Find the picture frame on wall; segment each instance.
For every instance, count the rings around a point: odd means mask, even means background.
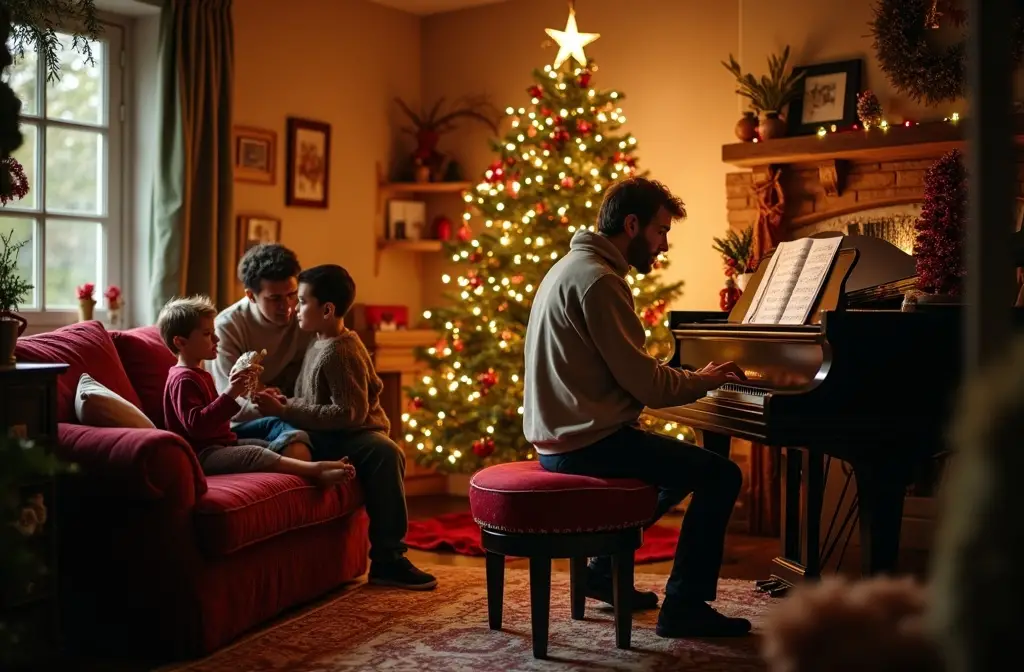
[[[281,243],[281,220],[272,216],[244,214],[237,216],[237,229],[236,238],[237,242],[236,259],[236,265],[247,251],[257,245],[265,243]]]
[[[819,128],[824,127],[831,132],[833,124],[839,129],[846,129],[858,123],[857,98],[860,92],[862,72],[862,59],[854,59],[793,68],[794,74],[805,73],[798,85],[801,91],[790,104],[787,117],[789,135],[808,135],[817,133]]]
[[[273,185],[276,181],[276,165],[277,133],[271,130],[241,126],[237,126],[233,128],[234,176],[235,181]]]
[[[286,195],[286,205],[317,208],[328,208],[329,187],[331,126],[327,123],[290,116],[287,120]]]

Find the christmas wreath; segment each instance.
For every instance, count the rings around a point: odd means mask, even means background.
[[[937,47],[930,42],[929,33],[938,27],[940,18],[947,17],[955,26],[963,26],[967,19],[966,13],[956,7],[955,0],[879,0],[873,9],[875,17],[871,24],[874,48],[882,69],[895,88],[917,102],[933,105],[963,97],[965,89],[966,42],[962,40],[947,47]],[[1019,63],[1024,52],[1024,16],[1021,2],[1014,2],[1015,14],[1012,30],[1014,62]]]

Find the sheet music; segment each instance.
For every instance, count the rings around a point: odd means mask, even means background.
[[[780,244],[772,256],[777,259],[771,275],[763,285],[767,284],[757,308],[749,322],[757,324],[777,324],[785,311],[791,294],[799,279],[804,262],[812,246],[812,239],[803,239],[796,241],[789,241]]]
[[[793,285],[787,302],[778,323],[783,324],[805,324],[810,316],[810,312],[821,291],[830,269],[843,240],[842,236],[812,239],[810,247],[798,276]]]
[[[778,261],[778,254],[773,254],[770,259],[752,300],[748,306],[747,311],[742,321],[744,323],[752,323],[757,310],[764,295],[766,289],[773,274],[775,266]]]

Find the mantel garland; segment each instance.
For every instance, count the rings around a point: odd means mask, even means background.
[[[932,106],[947,101],[954,101],[964,96],[966,87],[966,41],[962,40],[945,48],[937,47],[930,42],[929,32],[937,26],[938,17],[948,13],[954,25],[962,25],[967,17],[948,0],[878,0],[874,8],[875,19],[870,23],[875,51],[883,71],[896,89],[917,102]],[[1024,11],[1016,1],[1012,35],[1015,67],[1024,55]]]

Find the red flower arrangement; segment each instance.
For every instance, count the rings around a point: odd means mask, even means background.
[[[86,283],[76,288],[77,296],[80,301],[94,300],[93,297],[95,289],[95,285],[92,283]]]
[[[104,296],[107,300],[110,307],[115,308],[119,307],[121,298],[121,289],[115,285],[111,285],[104,294]]]

